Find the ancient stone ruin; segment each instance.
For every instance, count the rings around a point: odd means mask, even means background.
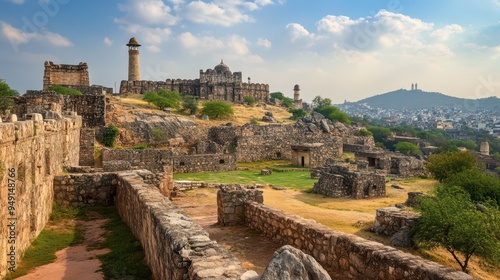
[[[51,86],[55,85],[68,86],[90,86],[89,77],[88,66],[86,62],[81,62],[77,65],[59,64],[55,64],[50,61],[46,61],[44,64],[43,89],[46,90]]]
[[[386,195],[385,178],[383,175],[376,174],[365,171],[350,170],[350,164],[345,165],[330,165],[321,169],[318,182],[314,184],[313,191],[316,193],[325,195],[329,197],[350,197],[355,199],[359,199],[373,197],[381,197]],[[356,165],[351,168],[356,168]]]

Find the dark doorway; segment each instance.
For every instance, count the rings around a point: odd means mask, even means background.
[[[301,158],[301,166],[304,167],[305,165],[305,158],[303,155]]]

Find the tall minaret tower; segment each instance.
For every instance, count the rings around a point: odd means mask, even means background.
[[[128,77],[128,81],[137,81],[141,80],[140,70],[139,49],[140,45],[135,37],[132,37],[127,45],[129,48],[129,56]]]
[[[296,102],[300,101],[300,88],[298,84],[297,83],[294,87],[294,102]]]

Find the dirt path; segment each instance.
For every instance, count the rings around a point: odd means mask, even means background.
[[[99,280],[104,279],[103,274],[99,272],[101,264],[97,256],[109,252],[110,249],[86,250],[103,241],[103,235],[106,231],[101,227],[109,220],[105,219],[98,219],[89,221],[79,221],[76,223],[82,225],[85,231],[83,243],[76,246],[72,246],[56,252],[56,258],[55,262],[39,267],[32,271],[28,274],[16,279],[23,280],[60,280],[58,279],[72,280],[76,279],[83,280]]]

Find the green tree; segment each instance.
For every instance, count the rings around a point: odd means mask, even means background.
[[[496,176],[484,173],[484,172],[478,169],[469,169],[456,174],[449,178],[446,183],[445,187],[459,186],[469,193],[471,199],[475,202],[484,202],[492,200],[498,205],[500,205],[500,179]]]
[[[107,147],[114,147],[115,141],[119,133],[119,129],[115,126],[111,124],[107,127],[105,127],[102,136],[102,144]]]
[[[205,115],[209,116],[210,119],[220,119],[229,118],[233,116],[234,114],[232,107],[229,103],[218,101],[214,102],[205,102],[202,109],[201,113]]]
[[[163,89],[158,92],[159,93],[153,92],[145,93],[143,96],[143,100],[147,101],[149,103],[156,105],[160,109],[162,110],[166,108],[180,108],[179,104],[182,99],[182,97],[179,92],[172,91],[168,91]]]
[[[360,129],[362,130],[359,130],[360,135],[363,136],[372,136],[373,134],[373,133],[365,129]]]
[[[412,143],[408,142],[400,142],[395,145],[395,150],[400,152],[404,154],[409,156],[420,155],[422,154],[422,152],[418,146]]]
[[[5,112],[7,110],[11,110],[13,107],[14,103],[12,99],[8,98],[10,96],[19,96],[19,93],[15,90],[11,89],[10,87],[4,80],[0,79],[0,114]]]
[[[321,114],[327,118],[333,121],[337,121],[350,125],[351,123],[350,119],[349,119],[348,115],[341,111],[337,107],[333,106],[327,105],[328,106],[318,107],[313,110]]]
[[[301,119],[307,115],[307,111],[306,113],[303,109],[292,109],[288,111],[291,113],[292,113],[292,117],[289,117],[293,120],[296,120]]]
[[[384,142],[387,138],[387,137],[391,135],[391,131],[389,128],[378,126],[370,126],[366,128],[371,132],[372,132],[375,142],[379,142],[384,143]]]
[[[276,99],[281,100],[286,107],[291,109],[294,108],[294,104],[292,99],[288,97],[284,96],[284,94],[280,92],[274,92],[270,94],[271,98],[275,98]]]
[[[452,176],[463,171],[476,168],[477,164],[477,159],[473,155],[468,152],[448,152],[444,153],[434,154],[429,156],[427,166],[428,171],[437,179],[441,182],[445,181]]]
[[[256,103],[256,101],[254,97],[250,96],[244,96],[243,98],[244,102],[245,102],[250,106],[254,106]]]
[[[476,206],[471,200],[468,193],[458,187],[451,187],[447,188],[438,188],[436,199],[422,199],[418,209],[422,214],[416,223],[413,229],[414,239],[418,246],[424,248],[430,248],[441,247],[447,250],[461,267],[462,271],[467,272],[468,263],[472,255],[478,255],[493,263],[498,263],[500,258],[500,210],[493,206],[488,206],[484,207],[484,211],[478,211]]]
[[[331,99],[327,98],[322,98],[322,97],[318,95],[312,101],[312,105],[314,108],[328,106],[332,106],[332,102]]]
[[[182,105],[183,111],[189,110],[189,114],[194,115],[198,110],[198,106],[197,97],[189,95],[185,95],[182,99]]]
[[[84,94],[80,91],[76,89],[72,88],[70,88],[58,85],[54,85],[49,87],[48,90],[54,91],[58,94],[63,95],[73,95],[77,96],[82,95]]]

